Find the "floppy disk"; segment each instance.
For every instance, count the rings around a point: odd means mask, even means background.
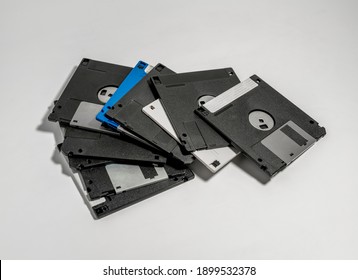
[[[148,163],[150,164],[155,163],[163,165],[167,160],[165,157],[153,150],[146,147],[139,142],[136,143],[133,139],[122,135],[114,136],[80,129],[71,127],[66,127],[64,140],[61,146],[61,151],[67,156],[83,157],[90,158],[92,157],[97,158],[108,159],[133,163]]]
[[[176,74],[157,76],[153,76],[151,80],[165,110],[168,117],[175,130],[176,134],[187,151],[193,151],[205,149],[212,149],[230,146],[228,142],[208,124],[197,115],[193,111],[203,104],[204,104],[224,91],[239,83],[239,80],[232,68],[226,68],[213,70]]]
[[[87,193],[91,199],[96,199],[108,195],[119,193],[158,182],[168,179],[168,175],[164,167],[150,166],[145,166],[125,164],[111,163],[103,166],[87,168],[79,171],[83,180],[87,186]]]
[[[194,151],[192,154],[213,173],[217,172],[219,170],[232,160],[236,155],[240,153],[238,150],[233,147],[229,146],[225,147],[207,150]],[[175,139],[179,142],[180,141],[161,103],[159,99],[158,99],[143,108],[143,112],[148,116],[160,126],[169,134]]]
[[[101,122],[112,128],[117,129],[119,124],[106,117],[106,112],[112,109],[115,104],[134,86],[150,71],[153,67],[142,61],[139,61],[137,64],[128,75],[120,85],[113,95],[106,103],[101,109],[96,116],[96,119]],[[105,95],[105,89],[103,89],[103,95]]]
[[[147,142],[125,130],[120,127],[116,127],[116,130],[111,129],[107,126],[103,126],[101,122],[96,119],[96,115],[102,110],[103,106],[110,98],[127,93],[125,90],[136,84],[151,68],[146,62],[139,61],[133,69],[124,66],[120,66],[92,60],[83,59],[60,98],[55,104],[53,111],[49,116],[49,120],[56,121],[60,121],[62,124],[69,123],[71,126],[100,132],[101,133],[116,135],[119,132],[147,144]]]
[[[317,122],[292,103],[261,79],[260,77],[253,75],[252,77],[222,93],[222,94],[200,106],[195,112],[199,115],[219,132],[233,145],[238,148],[257,163],[262,169],[272,176],[283,169],[297,158],[309,148],[318,140],[326,134],[325,128],[319,126]]]
[[[165,169],[168,174],[174,174],[173,176],[169,175],[167,179],[156,182],[143,187],[135,188],[117,194],[109,195],[100,198],[98,204],[92,206],[95,215],[98,219],[106,216],[127,207],[151,197],[193,179],[194,175],[192,171],[187,168],[179,169],[173,168],[175,167],[165,165]],[[87,190],[89,187],[90,191],[93,184],[94,183],[90,184],[89,181],[82,178],[83,187]],[[101,201],[106,200],[103,202]]]
[[[141,137],[167,153],[173,156],[182,162],[182,163],[189,164],[193,161],[193,156],[187,152],[166,132],[152,120],[142,112],[142,108],[155,100],[156,98],[153,93],[148,82],[149,77],[156,75],[168,74],[173,72],[162,64],[158,64],[149,72],[145,78],[144,78],[116,103],[111,110],[106,111],[106,116],[120,124],[127,130],[136,135]]]
[[[73,118],[75,114],[82,102],[86,102],[92,104],[104,105],[114,93],[130,72],[131,72],[132,68],[124,66],[107,63],[84,58],[79,65],[60,97],[55,103],[54,107],[48,118],[51,121],[69,124]]]
[[[89,168],[79,171],[83,181],[86,186],[86,190],[91,200],[100,198],[101,197],[125,192],[133,189],[146,186],[155,183],[166,180],[173,177],[177,177],[181,175],[185,175],[185,168],[180,170],[172,168],[167,165],[161,167],[152,165],[152,166],[135,165],[127,164],[110,163],[103,166]]]

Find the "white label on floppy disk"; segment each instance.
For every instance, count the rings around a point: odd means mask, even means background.
[[[212,113],[214,113],[231,103],[238,98],[258,86],[259,85],[255,82],[250,78],[232,87],[206,103],[202,106]]]
[[[230,147],[223,147],[223,148],[195,151],[191,153],[211,171],[211,172],[215,173],[232,160],[239,152]],[[142,111],[148,116],[179,143],[180,143],[179,139],[159,99],[158,99],[143,108]]]
[[[105,166],[106,170],[114,188],[117,193],[144,186],[154,183],[162,181],[168,179],[168,175],[163,167],[153,167],[155,173],[152,178],[150,177],[146,177],[143,173],[140,167],[136,165],[116,164],[110,164]]]

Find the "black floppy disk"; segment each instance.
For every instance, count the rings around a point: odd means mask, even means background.
[[[123,135],[114,136],[80,129],[71,127],[66,127],[64,140],[61,146],[61,150],[67,157],[76,156],[74,157],[96,158],[109,160],[124,161],[130,163],[147,163],[151,164],[154,163],[163,165],[167,160],[167,158],[160,154],[155,150],[150,149],[141,143]]]
[[[123,192],[116,194],[104,196],[105,201],[94,206],[92,208],[97,218],[101,218],[127,207],[151,197],[188,181],[194,178],[193,172],[189,169],[185,168],[176,175],[168,178],[168,179],[151,184],[144,187],[136,188]],[[167,174],[175,174],[178,170],[170,166],[166,166]],[[88,184],[88,181],[83,180],[85,184],[85,188],[89,187],[90,188],[92,184]]]
[[[248,156],[252,159],[265,171],[272,176],[283,169],[297,158],[309,148],[317,141],[326,134],[325,128],[319,126],[317,121],[316,121],[271,87],[258,76],[254,75],[241,83],[229,89],[196,110],[196,113],[199,115],[216,129],[234,146],[242,150]]]
[[[138,188],[144,188],[150,185],[176,177],[186,174],[186,168],[180,169],[174,168],[168,165],[165,165],[161,167],[153,165],[151,166],[137,165],[117,163],[110,163],[102,166],[86,168],[79,171],[84,185],[90,199],[93,200],[102,197],[126,192]]]
[[[110,98],[132,69],[131,67],[118,65],[92,60],[84,58],[78,66],[62,94],[56,102],[54,107],[48,118],[51,121],[69,124],[82,102],[83,103],[98,104],[103,106]]]
[[[102,62],[84,58],[76,70],[62,94],[60,98],[56,101],[53,109],[48,118],[51,121],[58,121],[61,125],[70,124],[71,126],[106,134],[117,135],[120,133],[131,137],[148,145],[151,145],[141,138],[131,133],[119,126],[114,129],[104,125],[96,119],[97,114],[101,111],[104,105],[110,100],[112,96],[118,94],[117,89],[124,82],[126,87],[136,83],[138,78],[150,71],[151,66],[141,61],[133,69],[129,67]]]
[[[229,146],[229,143],[215,130],[196,114],[194,111],[199,107],[223,92],[240,82],[232,68],[220,69],[158,76],[153,76],[151,80],[154,86],[164,108],[173,126],[180,141],[187,151],[194,151],[198,150],[220,148]]]
[[[125,129],[132,133],[141,137],[157,147],[181,161],[182,163],[189,164],[193,161],[193,156],[182,148],[173,138],[151,119],[146,114],[142,112],[143,107],[156,100],[157,98],[153,93],[149,83],[149,78],[155,75],[156,76],[166,74],[175,73],[162,64],[158,64],[135,86],[112,107],[112,109],[106,112],[106,116],[121,124]]]

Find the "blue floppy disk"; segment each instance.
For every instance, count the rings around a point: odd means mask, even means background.
[[[119,124],[106,116],[106,112],[112,108],[118,101],[138,83],[153,67],[143,61],[139,61],[135,67],[131,71],[110,98],[105,104],[99,113],[97,114],[96,119],[106,125],[115,129],[119,128]]]

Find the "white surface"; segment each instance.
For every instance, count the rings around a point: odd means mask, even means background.
[[[240,153],[235,151],[233,147],[223,147],[221,148],[213,149],[196,151],[192,152],[196,159],[198,160],[207,168],[212,172],[215,173],[228,164],[234,158]],[[144,107],[143,107],[142,111],[178,142],[180,143],[180,141],[162,105],[160,100],[158,99]],[[212,163],[216,161],[220,163],[218,166],[214,166]]]
[[[1,1],[0,18],[0,70],[1,78],[0,89],[2,100],[1,160],[0,259],[18,258],[151,259],[196,258],[299,259],[315,259],[358,258],[358,203],[357,162],[358,48],[357,1],[216,1],[212,4],[208,1],[87,1]],[[47,108],[61,91],[68,76],[83,57],[132,66],[140,59],[150,62],[160,62],[179,72],[232,66],[242,81],[256,73],[327,128],[328,135],[265,186],[244,171],[246,164],[240,157],[209,179],[198,176],[192,181],[96,222],[90,214],[71,178],[65,174],[55,150],[54,131],[58,125],[46,122]]]

